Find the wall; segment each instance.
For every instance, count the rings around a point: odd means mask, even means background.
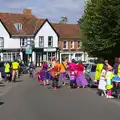
[[[5,48],[9,49],[13,49],[20,48],[20,39],[18,38],[10,38],[9,34],[8,33],[0,21],[0,37],[4,37],[4,49],[7,49]]]
[[[35,47],[38,48],[39,48],[39,36],[44,36],[44,47],[48,47],[48,36],[53,36],[53,47],[58,47],[58,37],[54,30],[52,28],[47,21],[46,22],[43,26],[39,31],[35,37]]]
[[[71,49],[71,40],[65,40],[67,41],[68,41],[68,49],[66,50],[70,50],[75,51],[73,50],[77,51],[75,50],[79,51],[77,50],[81,48],[78,48],[78,40],[74,40],[74,48]],[[59,48],[63,49],[63,42],[64,40],[60,40],[59,43]],[[73,39],[72,38],[72,40],[73,40]]]

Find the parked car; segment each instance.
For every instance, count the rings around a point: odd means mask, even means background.
[[[94,81],[95,77],[96,65],[97,64],[89,64],[86,69],[85,72],[85,76],[88,82],[90,88],[91,87],[97,87],[97,83]]]

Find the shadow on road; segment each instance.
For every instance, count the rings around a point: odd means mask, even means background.
[[[0,104],[1,105],[3,105],[5,103],[1,101]]]

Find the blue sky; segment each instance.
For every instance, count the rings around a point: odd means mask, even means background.
[[[84,6],[85,0],[0,0],[2,4],[0,4],[0,11],[3,12],[19,12],[19,13],[23,11],[24,8],[31,8],[33,12],[33,14],[40,18],[48,18],[50,21],[55,22],[59,22],[62,15],[63,16],[67,16],[68,18],[68,22],[71,23],[76,23],[79,18],[80,18],[83,13],[84,9]]]

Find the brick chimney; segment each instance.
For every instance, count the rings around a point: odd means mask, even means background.
[[[28,15],[32,15],[32,9],[25,8],[23,11],[23,14]]]

